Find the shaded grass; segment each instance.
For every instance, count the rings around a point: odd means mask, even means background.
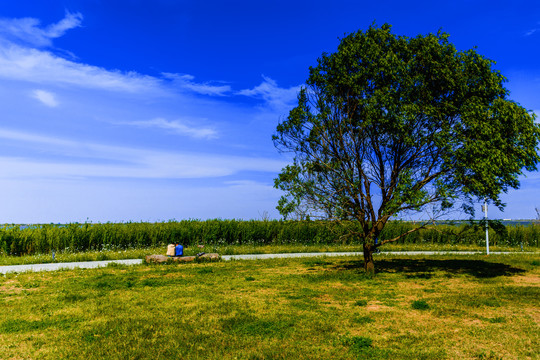
[[[141,359],[359,359],[442,359],[537,358],[540,341],[539,331],[540,311],[538,306],[540,270],[533,262],[539,260],[537,256],[519,256],[404,258],[387,256],[376,263],[379,272],[375,277],[366,276],[357,258],[281,259],[254,261],[127,266],[39,273],[9,274],[0,277],[0,358]],[[411,304],[423,302],[429,306],[416,311]]]

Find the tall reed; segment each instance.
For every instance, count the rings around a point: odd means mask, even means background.
[[[348,222],[341,225],[326,221],[230,220],[213,219],[204,221],[196,220],[187,220],[152,223],[144,222],[110,223],[73,223],[61,225],[50,224],[25,226],[19,225],[8,225],[0,226],[0,253],[11,255],[27,255],[61,251],[109,250],[139,248],[164,245],[177,242],[187,246],[200,244],[219,245],[242,244],[247,245],[270,244],[351,244],[358,240],[347,236],[348,230],[354,230],[358,225],[354,222]],[[428,229],[413,233],[399,240],[403,244],[420,243],[443,244],[484,244],[485,231],[481,226],[466,224],[451,225],[441,224]],[[540,223],[530,223],[526,225],[515,225],[507,226],[501,231],[489,230],[490,243],[494,245],[539,247]],[[395,221],[388,223],[379,240],[383,240],[393,238],[417,225],[411,222]]]

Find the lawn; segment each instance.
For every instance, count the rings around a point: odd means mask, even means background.
[[[99,269],[0,275],[0,359],[9,359],[358,359],[538,359],[540,352],[540,255],[522,255],[500,256],[459,256],[413,257],[381,256],[376,259],[378,273],[372,277],[365,275],[359,257],[281,259],[254,261],[127,266],[111,266]]]

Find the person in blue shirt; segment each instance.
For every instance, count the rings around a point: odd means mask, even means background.
[[[175,255],[176,257],[183,256],[183,246],[177,243],[175,247]]]

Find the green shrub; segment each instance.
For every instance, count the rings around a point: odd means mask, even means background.
[[[422,300],[415,300],[417,301],[413,301],[412,305],[411,305],[413,309],[420,310],[426,310],[430,308],[429,304],[426,301]]]
[[[345,345],[349,347],[350,351],[359,356],[363,354],[364,352],[372,347],[373,340],[371,338],[362,336],[355,336],[345,339]]]

